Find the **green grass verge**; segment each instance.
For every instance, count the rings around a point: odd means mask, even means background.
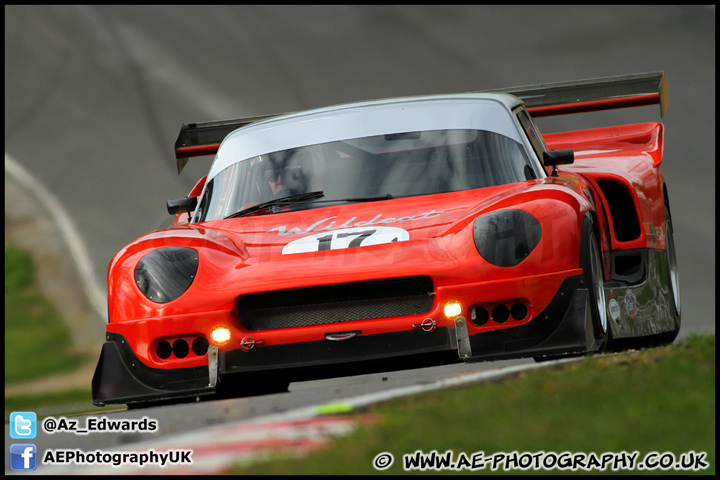
[[[484,452],[485,457],[500,452],[536,452],[574,453],[639,452],[639,461],[650,452],[673,452],[679,461],[680,454],[691,451],[708,453],[705,460],[711,467],[696,473],[714,474],[715,470],[715,335],[690,337],[678,345],[615,356],[593,356],[571,364],[523,373],[509,379],[407,397],[372,406],[369,410],[381,419],[376,424],[360,427],[351,434],[303,458],[273,457],[268,461],[233,468],[232,474],[403,474],[403,455],[421,451],[425,453],[454,451],[453,461],[463,452],[469,457],[476,452]],[[383,452],[391,453],[395,460],[389,469],[379,473],[372,466],[373,457]],[[459,473],[515,474],[534,473],[584,473],[568,471],[493,471],[488,467],[475,473],[465,469]],[[614,472],[609,468],[603,472],[596,470],[590,472],[628,474],[627,470]],[[430,471],[424,473],[454,473],[448,470]],[[670,469],[667,473],[682,473]],[[664,473],[653,469],[652,474]]]
[[[72,344],[70,333],[61,316],[35,284],[32,259],[29,253],[17,247],[10,245],[5,247],[5,384],[10,385],[76,369],[86,360],[86,356],[71,352]]]

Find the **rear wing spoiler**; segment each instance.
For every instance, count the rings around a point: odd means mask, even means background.
[[[180,133],[175,143],[175,154],[177,162],[178,173],[180,173],[191,157],[195,157],[209,155],[214,155],[217,151],[223,139],[231,132],[246,125],[278,116],[283,114],[272,114],[229,120],[201,122],[182,125]]]
[[[667,109],[668,99],[665,71],[617,76],[577,81],[563,82],[483,91],[474,93],[507,93],[517,96],[524,102],[529,113],[534,117],[539,117],[660,104],[662,117]],[[249,124],[285,114],[272,114],[228,120],[183,124],[175,145],[175,154],[179,174],[191,157],[214,155],[225,137],[233,131]]]
[[[527,86],[485,91],[482,93],[510,93],[522,99],[529,113],[535,118],[556,115],[591,112],[595,111],[660,104],[662,118],[668,108],[668,97],[665,70],[657,72],[608,77],[594,79]]]

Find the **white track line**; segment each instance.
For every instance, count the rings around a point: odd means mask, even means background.
[[[68,246],[72,258],[78,270],[84,290],[93,309],[99,317],[107,321],[107,299],[95,276],[92,264],[86,253],[87,249],[71,219],[57,198],[39,181],[17,163],[6,151],[5,156],[5,174],[17,182],[30,194],[36,197],[43,207],[49,212],[53,222]]]

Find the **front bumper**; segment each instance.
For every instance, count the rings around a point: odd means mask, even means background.
[[[598,350],[603,342],[595,337],[590,310],[588,290],[583,288],[582,274],[564,280],[552,300],[544,310],[531,321],[526,324],[510,328],[491,331],[469,336],[469,349],[466,353],[461,350],[459,354],[467,362],[531,357],[563,355],[581,353]],[[462,332],[461,328],[455,327],[457,331]]]
[[[215,393],[215,387],[210,385],[209,367],[197,367],[178,369],[158,369],[147,366],[138,359],[122,335],[108,332],[100,356],[92,381],[92,395],[94,405],[116,404],[151,401],[210,394]]]
[[[456,318],[454,327],[438,327],[429,332],[419,329],[369,335],[360,335],[341,341],[325,340],[256,347],[248,351],[239,348],[218,353],[216,364],[212,359],[207,366],[173,369],[150,368],[139,360],[121,334],[108,332],[92,382],[93,403],[98,405],[152,401],[212,394],[216,392],[215,378],[233,383],[239,376],[251,383],[269,378],[298,381],[429,366],[463,361],[468,362],[576,353],[596,350],[600,343],[593,335],[586,290],[582,287],[580,274],[565,279],[546,308],[527,324],[469,335],[466,320],[462,317]]]

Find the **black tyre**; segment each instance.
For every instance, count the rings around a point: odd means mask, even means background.
[[[593,228],[591,220],[586,217],[583,221],[581,237],[580,265],[583,270],[584,282],[588,292],[594,334],[595,338],[601,340],[600,351],[604,350],[607,346],[610,335],[609,331],[605,292],[604,287],[604,277],[600,249]]]
[[[666,261],[668,280],[669,293],[668,306],[675,325],[674,329],[669,332],[661,334],[661,339],[663,343],[672,343],[678,335],[681,324],[681,308],[679,279],[673,234],[673,227],[669,211],[666,205],[665,210],[665,223]]]

